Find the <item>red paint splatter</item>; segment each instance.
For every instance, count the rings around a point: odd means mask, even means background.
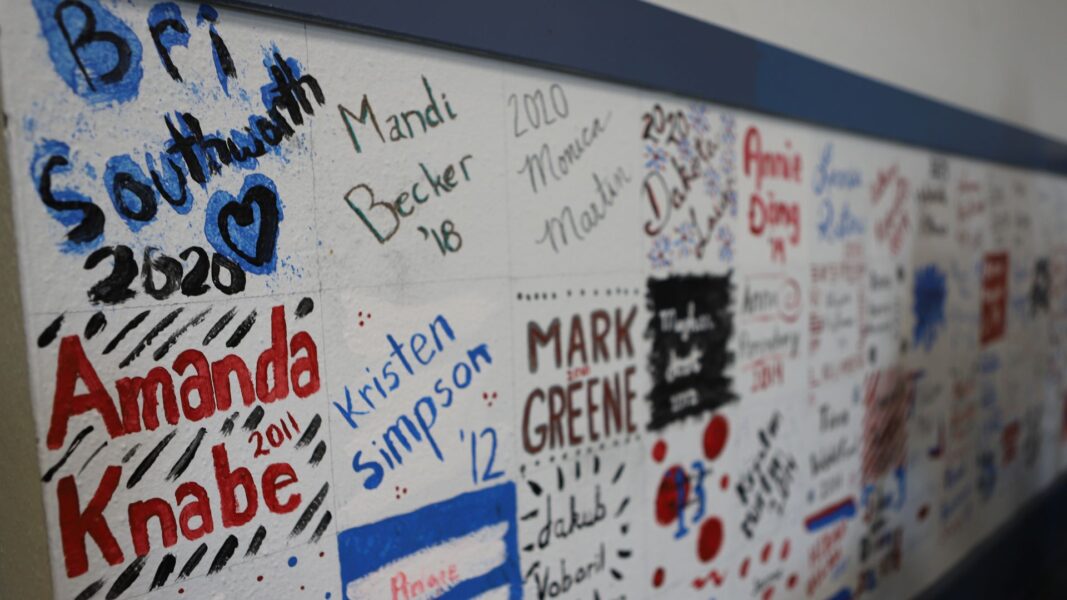
[[[689,487],[689,479],[680,465],[674,465],[663,476],[657,493],[655,506],[657,522],[665,526],[671,524],[677,518],[679,506],[684,505],[688,497]]]
[[[769,560],[772,550],[772,545],[769,541],[768,543],[766,543],[761,552],[760,559],[761,557],[761,562],[765,563]]]
[[[772,585],[764,591],[762,595],[762,600],[771,600],[774,595],[775,589]]]
[[[704,562],[709,562],[715,558],[721,549],[723,538],[723,528],[721,520],[716,517],[709,517],[701,526],[698,540],[697,553],[699,559]]]
[[[746,578],[750,562],[750,560],[747,556],[742,563],[740,569],[739,573],[742,578]]]
[[[263,575],[259,575],[258,577],[257,575],[257,581],[261,582],[264,578]]]
[[[654,587],[658,588],[662,586],[664,582],[665,578],[665,573],[664,568],[660,567],[655,570],[652,583]]]
[[[798,577],[796,573],[792,573],[788,578],[786,584],[788,589],[793,589],[796,585],[798,581]]]
[[[703,442],[705,456],[710,460],[716,459],[721,453],[727,441],[729,430],[729,426],[726,418],[721,415],[715,415],[708,424],[705,430]]]
[[[652,457],[655,462],[658,463],[662,462],[665,458],[667,453],[667,445],[664,440],[660,440],[655,443],[652,452]]]
[[[917,517],[921,521],[925,520],[928,515],[929,511],[929,506],[925,504],[919,509]]]
[[[180,594],[184,594],[185,591],[184,588],[179,588],[178,593]]]
[[[724,474],[721,478],[720,481],[720,485],[721,489],[726,490],[729,486],[729,476]]]
[[[782,547],[780,551],[780,559],[783,561],[787,559],[789,555],[790,551],[790,541],[787,537],[783,543]]]

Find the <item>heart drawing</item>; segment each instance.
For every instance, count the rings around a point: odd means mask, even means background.
[[[275,271],[277,260],[277,244],[280,223],[283,219],[282,204],[273,181],[260,173],[246,176],[240,194],[240,199],[225,191],[218,191],[212,195],[207,207],[207,217],[205,221],[205,234],[208,240],[218,252],[238,262],[244,270],[257,274],[267,274]]]

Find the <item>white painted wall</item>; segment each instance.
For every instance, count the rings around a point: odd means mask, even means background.
[[[651,0],[652,3],[801,53],[864,75],[1060,139],[1067,139],[1067,78],[1063,69],[1067,54],[1067,36],[1062,35],[1067,22],[1067,3],[1060,0],[942,0],[938,2],[915,0],[880,1],[864,0],[713,0]]]
[[[256,559],[238,558],[225,573],[170,581],[156,596],[168,596],[174,590],[195,598],[220,590],[256,590],[264,574],[270,578],[258,594],[293,598],[304,585],[334,587],[343,578],[357,592],[383,582],[382,571],[338,575],[341,551],[355,552],[332,539],[372,539],[380,522],[424,509],[430,503],[453,503],[458,493],[481,489],[488,466],[479,480],[465,461],[472,432],[500,429],[501,459],[496,464],[506,481],[555,483],[556,490],[541,498],[540,486],[520,485],[511,514],[524,514],[555,494],[557,508],[565,504],[563,470],[555,470],[557,456],[530,449],[521,436],[530,430],[522,403],[536,397],[530,392],[571,377],[560,363],[539,372],[523,360],[528,325],[606,307],[624,315],[621,309],[643,305],[644,287],[651,276],[702,270],[720,275],[733,267],[733,235],[737,234],[737,274],[758,291],[763,281],[807,281],[810,264],[845,261],[854,247],[843,250],[846,214],[869,218],[874,232],[895,224],[901,237],[916,231],[899,223],[929,223],[921,217],[983,214],[989,184],[989,236],[982,247],[985,216],[959,228],[967,235],[908,239],[897,247],[880,233],[855,242],[870,264],[882,270],[868,297],[906,315],[910,267],[939,259],[946,272],[951,257],[969,260],[1010,245],[1024,283],[1029,266],[1046,253],[1067,213],[1054,195],[1067,193],[1045,180],[953,159],[950,168],[916,149],[901,148],[755,116],[718,116],[714,107],[682,105],[676,98],[315,26],[303,25],[225,10],[221,27],[242,70],[239,82],[246,94],[219,93],[203,28],[196,30],[193,44],[179,52],[186,84],[168,80],[145,37],[146,13],[155,2],[101,4],[131,23],[142,42],[145,80],[140,98],[116,109],[89,109],[71,94],[50,62],[29,4],[3,3],[12,9],[4,15],[23,29],[4,28],[4,108],[9,117],[0,163],[10,168],[11,187],[0,168],[0,281],[14,281],[16,246],[12,231],[18,229],[25,291],[26,323],[13,285],[0,297],[0,326],[15,342],[13,352],[0,357],[0,379],[8,383],[9,402],[0,407],[0,418],[12,433],[0,440],[0,597],[48,597],[47,551],[55,568],[55,589],[65,598],[106,578],[109,587],[127,566],[106,564],[96,553],[91,570],[68,576],[57,535],[57,481],[40,482],[37,470],[57,463],[60,448],[45,447],[45,429],[57,394],[57,343],[37,340],[49,323],[63,323],[60,313],[68,315],[62,335],[77,338],[96,307],[86,303],[85,291],[100,275],[84,267],[84,259],[57,251],[57,239],[66,231],[41,206],[36,184],[29,175],[36,147],[44,138],[64,141],[79,153],[75,159],[80,168],[63,185],[80,185],[108,211],[108,243],[136,246],[138,254],[148,245],[163,244],[172,254],[191,244],[204,245],[207,197],[240,189],[246,173],[224,172],[212,183],[210,194],[198,189],[195,211],[190,216],[163,207],[160,221],[140,234],[118,222],[96,170],[122,152],[158,151],[163,136],[160,114],[180,108],[195,111],[211,128],[226,127],[248,116],[257,85],[263,83],[262,54],[267,42],[296,57],[321,81],[327,101],[306,128],[316,127],[314,144],[300,137],[286,144],[292,155],[265,157],[255,174],[270,174],[288,200],[281,248],[298,268],[267,277],[251,277],[248,297],[222,298],[219,290],[196,301],[175,297],[162,304],[147,299],[144,293],[128,306],[107,308],[110,340],[119,324],[131,321],[131,308],[188,306],[180,322],[206,328],[207,321],[186,321],[211,301],[220,305],[211,319],[239,302],[242,316],[259,307],[260,323],[240,350],[250,366],[273,339],[274,306],[292,310],[296,302],[315,296],[313,317],[299,322],[290,315],[292,331],[309,330],[320,345],[324,373],[332,373],[314,398],[273,405],[264,430],[284,417],[311,421],[311,411],[334,415],[329,423],[331,470],[306,466],[311,449],[276,450],[270,461],[299,457],[303,498],[306,502],[326,479],[331,485],[328,505],[334,512],[334,527],[318,547],[308,532],[292,544],[274,533]],[[1060,40],[1056,23],[1065,22],[1067,8],[1049,3],[1010,7],[957,1],[937,7],[825,2],[710,5],[670,0],[670,7],[959,105],[1067,139],[1067,124],[1056,122],[1067,88],[1061,78],[1049,76],[1067,43]],[[727,450],[708,451],[708,432],[725,440],[724,426],[709,419],[676,423],[673,428],[632,439],[628,431],[621,448],[601,445],[604,469],[584,463],[581,488],[577,466],[566,494],[579,489],[585,503],[611,502],[614,520],[637,515],[634,528],[590,529],[582,536],[538,548],[538,554],[523,555],[524,573],[536,556],[543,573],[526,582],[527,595],[565,557],[572,569],[579,561],[605,555],[593,550],[604,541],[631,554],[622,585],[600,573],[597,585],[624,587],[637,597],[680,597],[691,589],[694,575],[704,576],[719,547],[695,553],[693,532],[679,542],[675,528],[653,523],[651,503],[672,463],[690,464],[689,459],[713,460],[716,477],[728,473],[737,482],[757,467],[765,454],[757,451],[755,430],[776,430],[779,419],[801,433],[782,434],[781,446],[797,457],[798,481],[815,481],[803,475],[814,451],[826,456],[839,450],[821,444],[827,440],[819,412],[796,400],[809,393],[839,414],[857,411],[850,422],[854,434],[860,430],[859,377],[813,392],[807,388],[807,359],[840,362],[841,356],[798,356],[795,350],[773,390],[759,350],[737,353],[750,366],[742,398],[715,417],[733,423],[734,441]],[[384,486],[366,485],[365,477],[349,467],[356,451],[373,454],[365,445],[371,434],[395,421],[411,404],[389,404],[387,417],[371,416],[356,430],[332,412],[331,403],[367,381],[355,366],[382,364],[384,349],[380,344],[387,332],[416,331],[437,314],[449,314],[463,343],[487,342],[498,354],[496,365],[471,391],[464,412],[445,412],[433,420],[449,462],[446,469],[425,448]],[[715,135],[714,141],[698,140],[705,149],[720,141],[725,149],[750,129],[763,137],[768,152],[803,156],[807,169],[767,180],[784,210],[792,213],[773,227],[788,230],[789,220],[799,233],[803,222],[805,246],[799,246],[799,234],[777,263],[773,242],[786,239],[780,230],[775,241],[754,230],[752,201],[764,178],[760,169],[737,179],[736,197],[744,202],[737,215],[725,216],[718,202],[735,194],[719,189],[718,171],[694,188],[704,214],[690,213],[693,223],[710,223],[716,252],[700,259],[688,251],[684,214],[665,210],[660,231],[682,231],[666,258],[653,254],[662,239],[648,230],[661,214],[649,212],[650,195],[638,202],[613,201],[599,188],[602,180],[619,187],[620,198],[635,198],[636,180],[659,181],[657,162],[668,156],[649,150],[648,131],[637,137],[643,123],[652,124],[655,111],[662,104],[673,118],[691,119]],[[927,573],[915,569],[880,589],[881,597],[904,597],[888,585],[919,589],[1014,510],[1023,495],[1041,488],[1063,463],[1062,446],[1048,441],[1024,468],[1003,469],[999,495],[982,505],[970,526],[941,531],[920,523],[931,506],[936,510],[945,467],[918,462],[939,442],[932,413],[914,429],[915,468],[910,466],[909,498],[894,504],[893,525],[903,530],[911,564],[928,567]],[[465,238],[463,253],[443,260],[425,232],[419,237],[416,220],[405,221],[402,235],[387,248],[374,238],[350,209],[353,185],[373,183],[383,196],[411,185],[423,163],[442,168],[477,154],[475,182],[464,181],[455,195],[418,208],[418,222],[434,226],[455,220]],[[728,570],[765,543],[781,548],[779,561],[785,561],[790,538],[798,545],[782,572],[803,572],[813,566],[804,562],[816,538],[800,530],[809,507],[795,494],[787,512],[764,518],[750,542],[737,531],[746,510],[728,490],[727,479],[708,495],[716,513],[705,517],[701,511],[700,536],[722,522],[731,530],[721,558],[712,566]],[[445,91],[461,117],[451,116],[439,132],[425,132],[401,145],[379,145],[368,129],[360,130],[365,147],[353,146],[356,134],[332,111],[333,102],[355,106],[364,93],[380,110],[394,112],[424,103],[431,81],[443,105]],[[1037,370],[1045,393],[1004,394],[1004,414],[1029,429],[1032,439],[1058,440],[1063,383],[1054,377],[1059,369]],[[443,557],[491,558],[463,563],[465,577],[500,565],[499,523],[492,522],[468,535],[440,534],[451,545],[438,546],[433,554],[407,554],[399,564],[414,571]],[[88,443],[58,476],[77,478],[87,493],[102,478],[102,470],[124,463],[135,442],[145,449],[160,441],[169,428],[122,431],[94,463]],[[974,211],[975,198],[952,195],[951,203],[969,209],[920,213],[917,199],[899,212],[860,181],[910,181],[947,190],[982,189],[982,211]],[[522,164],[543,143],[559,150],[586,130],[601,130],[599,141],[567,178],[535,182],[532,168],[524,172]],[[1034,333],[1053,329],[1034,317],[1023,320],[995,350],[1011,371],[989,385],[1017,390],[1033,373],[1025,361],[1013,360],[1025,349],[1040,352]],[[513,114],[507,100],[555,88],[568,93],[566,116],[528,124],[520,135],[517,104]],[[587,239],[573,237],[556,249],[556,237],[546,244],[550,221],[565,210],[599,210],[610,214]],[[177,482],[159,466],[140,487],[127,483],[110,507],[112,522],[122,526],[126,505],[155,495],[170,496]],[[895,320],[866,349],[859,362],[890,374],[904,346],[898,343]],[[959,358],[958,346],[978,335],[978,296],[954,300],[970,312],[950,317],[964,322],[957,337],[942,336],[936,354]],[[108,385],[127,374],[143,374],[154,365],[149,354],[131,354],[132,370],[116,364],[118,354],[104,357],[100,337],[93,341],[93,358]],[[252,438],[218,433],[217,418],[206,444],[230,449],[234,464],[254,466],[258,474],[265,461],[253,454]],[[640,366],[649,350],[636,338],[637,351],[623,354],[617,345],[615,363],[595,365],[602,376],[632,366],[636,386],[647,386]],[[814,174],[813,164],[834,161],[842,188],[834,192],[835,205],[805,178]],[[184,539],[172,548],[154,547],[149,565],[129,597],[147,588],[163,553],[172,551],[184,561],[200,540]],[[200,425],[182,421],[178,437],[159,463],[175,464]],[[822,479],[821,495],[840,490],[860,459],[853,445],[852,461]],[[948,381],[935,381],[917,392],[930,413],[943,408]],[[794,348],[810,348],[801,338],[808,322],[794,313],[782,316],[783,328],[798,332]],[[205,454],[180,477],[215,483]],[[756,319],[743,326],[758,340],[778,337],[778,327]],[[538,539],[547,510],[536,520],[524,521],[518,537],[524,540]],[[724,597],[754,596],[755,590],[731,575]],[[968,262],[953,271],[964,274],[960,289],[977,290],[980,283]],[[419,372],[424,380],[405,382],[405,398],[410,390],[428,389],[436,371]],[[1067,349],[1057,347],[1058,355],[1039,355],[1036,366],[1059,365]],[[821,347],[854,352],[857,335]],[[582,460],[592,461],[593,437],[568,443],[585,451]],[[849,552],[857,549],[859,537],[874,533],[853,525],[848,543]],[[234,528],[246,545],[259,521]],[[213,556],[229,532],[220,526],[211,538]],[[95,414],[81,419],[97,426],[94,445],[105,438]],[[880,487],[897,488],[884,472],[872,476]],[[947,168],[955,185],[929,180]],[[29,347],[34,377],[28,381],[23,350]],[[289,520],[268,515],[272,529],[288,528]],[[644,401],[637,401],[635,423],[645,424]],[[878,419],[900,418],[892,401]],[[33,388],[38,419],[32,423],[28,388]],[[723,173],[733,173],[734,159],[713,165]],[[231,352],[221,347],[222,338],[210,349],[215,359]],[[937,536],[966,535],[950,548]],[[839,233],[818,238],[818,222]],[[903,358],[931,365],[925,353]],[[567,446],[548,448],[567,461]],[[32,437],[37,434],[41,465],[37,465]],[[947,246],[952,240],[972,240],[973,245]],[[1010,199],[1034,197],[1034,207]],[[496,554],[478,553],[473,546],[498,550]],[[196,10],[191,4],[181,4],[189,17]],[[643,311],[633,323],[650,323]],[[970,462],[967,445],[957,455]],[[1067,329],[1067,318],[1058,320],[1060,331]],[[12,206],[19,226],[10,223]],[[367,197],[354,197],[357,202],[369,202]]]

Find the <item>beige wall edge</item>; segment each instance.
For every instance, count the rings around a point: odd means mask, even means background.
[[[3,333],[3,350],[0,354],[0,378],[6,390],[0,400],[0,422],[4,425],[0,440],[0,599],[39,599],[52,597],[52,590],[44,512],[40,483],[41,474],[36,453],[36,429],[33,420],[29,373],[14,222],[12,190],[6,143],[7,122],[9,115],[5,112],[1,115],[4,135],[0,137],[0,281],[6,282],[0,288],[0,329]],[[0,96],[0,109],[4,102]]]

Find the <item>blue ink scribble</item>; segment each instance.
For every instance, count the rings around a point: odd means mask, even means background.
[[[67,84],[73,92],[92,104],[104,104],[114,102],[127,102],[137,97],[142,76],[142,46],[136,35],[126,23],[101,6],[97,0],[32,0],[42,29],[42,34],[48,44],[50,58],[57,73]]]
[[[916,273],[915,278],[913,311],[915,319],[913,335],[915,345],[929,351],[936,341],[940,329],[945,325],[946,274],[935,266],[931,264],[921,268]]]

